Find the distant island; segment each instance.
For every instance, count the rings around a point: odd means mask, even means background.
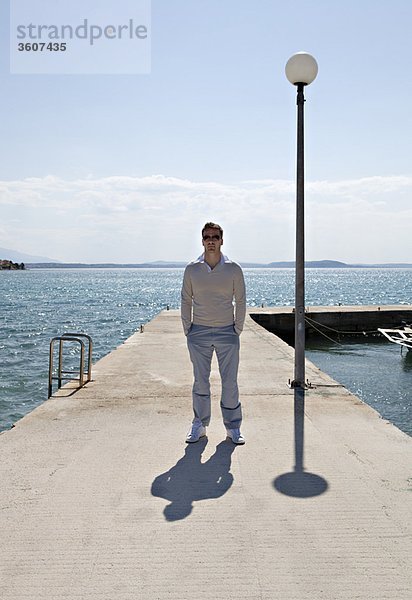
[[[74,268],[78,269],[97,268],[134,268],[153,269],[184,268],[189,261],[185,262],[179,261],[157,261],[137,263],[81,263],[77,262],[69,263],[62,262],[53,258],[26,254],[9,248],[0,247],[0,256],[7,257],[8,262],[21,265],[31,269],[63,269]],[[325,268],[334,269],[357,268],[412,268],[412,263],[387,263],[371,264],[361,263],[351,264],[333,260],[321,260],[317,261],[309,261],[305,262],[306,268]],[[253,268],[290,269],[295,267],[295,261],[285,261],[265,263],[237,261],[245,268]]]
[[[31,269],[41,268],[44,269],[63,269],[74,268],[78,269],[97,268],[130,268],[155,269],[184,268],[187,263],[180,262],[154,261],[156,262],[138,263],[64,263],[51,262],[27,263],[27,267]],[[331,269],[362,268],[412,268],[412,263],[365,264],[349,264],[338,261],[328,260],[322,260],[320,261],[309,261],[305,262],[305,268],[327,268]],[[259,263],[239,262],[243,268],[254,268],[289,269],[295,267],[295,261],[282,261],[284,262]]]
[[[25,270],[26,268],[24,263],[16,263],[10,260],[8,260],[0,259],[0,270]]]

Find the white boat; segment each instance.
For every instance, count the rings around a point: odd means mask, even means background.
[[[378,331],[384,335],[388,339],[392,342],[408,349],[412,351],[412,326],[404,326],[399,328],[393,329],[388,329],[378,328]]]

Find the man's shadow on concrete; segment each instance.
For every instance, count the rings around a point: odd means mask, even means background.
[[[164,498],[170,502],[163,511],[166,521],[175,521],[183,519],[190,515],[195,501],[218,498],[224,495],[229,489],[233,482],[233,476],[230,472],[232,454],[236,447],[230,440],[223,441],[217,445],[215,453],[205,462],[201,463],[201,457],[209,440],[205,436],[196,443],[187,445],[184,456],[168,471],[156,477],[152,484],[151,491],[153,496]]]

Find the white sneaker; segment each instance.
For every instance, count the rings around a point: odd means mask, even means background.
[[[186,440],[187,443],[192,443],[197,442],[200,438],[205,436],[206,434],[206,429],[201,422],[197,422],[193,423],[187,435]]]
[[[234,444],[241,445],[245,444],[245,439],[241,433],[239,428],[234,428],[236,429],[227,429],[227,436],[231,438]]]

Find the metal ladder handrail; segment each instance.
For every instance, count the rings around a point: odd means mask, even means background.
[[[88,348],[87,371],[87,379],[85,383],[89,382],[91,379],[92,357],[93,342],[91,336],[87,334],[83,333],[69,332],[65,332],[62,337],[68,336],[69,337],[86,338],[88,342]]]
[[[79,388],[82,387],[91,380],[92,352],[92,339],[88,334],[68,332],[62,335],[53,337],[50,342],[49,359],[49,375],[48,398],[52,397],[52,390],[53,380],[58,380],[58,389],[60,389],[63,380],[79,381]],[[78,371],[64,371],[62,363],[63,353],[63,342],[75,342],[80,344],[80,359]],[[53,375],[54,343],[59,340],[59,359],[57,375]],[[88,349],[87,372],[84,371],[84,363],[85,343],[82,338],[88,339]],[[79,378],[74,378],[73,375],[79,375]],[[70,377],[65,377],[66,374],[70,374]]]

